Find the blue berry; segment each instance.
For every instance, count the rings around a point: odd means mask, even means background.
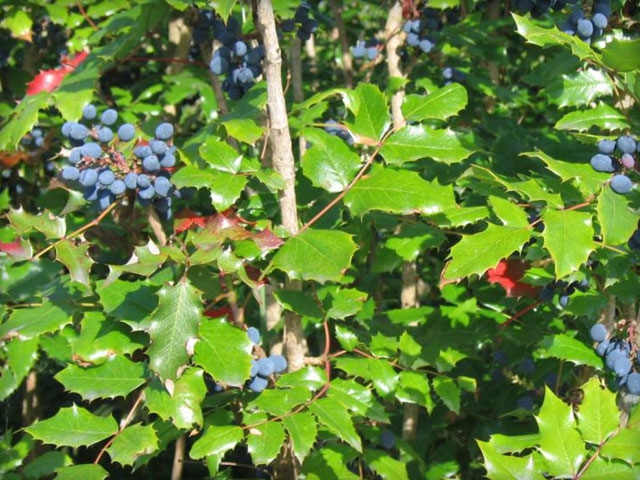
[[[611,173],[616,171],[616,165],[611,157],[607,155],[599,153],[592,157],[590,163],[593,169],[599,172]]]
[[[155,155],[159,156],[164,155],[167,150],[167,145],[164,141],[160,140],[151,140],[153,141],[149,142],[149,146],[151,150]]]
[[[250,381],[247,387],[256,393],[259,393],[263,391],[268,385],[268,379],[264,378],[260,376],[254,376]]]
[[[72,149],[69,154],[68,161],[72,164],[74,165],[79,163],[82,159],[82,150],[81,146],[76,148]]]
[[[134,148],[134,152],[133,152],[136,157],[140,159],[143,159],[153,154],[152,150],[151,149],[148,145],[139,145]]]
[[[153,198],[155,194],[155,192],[154,187],[150,185],[151,186],[149,186],[145,188],[141,188],[138,192],[138,196],[143,200],[149,200]]]
[[[79,176],[79,181],[81,185],[85,187],[89,187],[95,185],[98,180],[98,173],[95,169],[87,168],[89,169],[82,170]]]
[[[160,163],[161,167],[166,168],[170,168],[174,166],[176,162],[175,156],[170,152],[167,151],[160,161]]]
[[[104,186],[108,186],[112,184],[115,180],[115,175],[112,171],[108,169],[104,169],[99,173],[98,178],[98,182]]]
[[[632,182],[630,178],[623,174],[620,174],[613,176],[610,182],[610,185],[613,191],[620,194],[625,194],[630,192],[633,187]]]
[[[138,187],[137,182],[138,177],[137,173],[134,172],[130,172],[125,175],[123,182],[124,181],[126,188],[131,189],[129,190],[134,190]]]
[[[66,166],[62,169],[61,174],[61,176],[64,180],[69,181],[73,181],[78,180],[79,176],[80,176],[80,172],[78,168],[74,166]]]
[[[174,134],[174,130],[173,126],[169,123],[161,123],[156,127],[155,132],[155,137],[159,140],[165,141],[170,139]]]
[[[142,189],[144,189],[150,186],[151,184],[151,180],[149,176],[145,174],[141,174],[137,175],[137,186]]]
[[[592,36],[594,30],[594,26],[591,20],[587,19],[580,19],[577,23],[577,31],[580,36],[584,38],[588,38]]]
[[[70,139],[79,141],[84,140],[87,136],[89,132],[88,128],[83,125],[78,123],[74,123],[71,127],[69,131],[69,135]]]
[[[604,325],[600,323],[596,323],[591,327],[590,331],[590,335],[593,341],[598,342],[602,342],[606,339],[607,335],[607,330]]]
[[[117,133],[120,140],[126,142],[131,141],[135,136],[135,126],[129,123],[125,123],[119,127]]]
[[[102,147],[97,143],[93,142],[89,142],[84,144],[81,148],[82,156],[91,158],[96,159],[100,158],[102,154]]]
[[[629,374],[626,382],[627,388],[631,394],[636,395],[640,395],[640,373],[634,373]]]
[[[160,170],[160,163],[158,157],[155,155],[150,155],[143,159],[142,165],[145,170],[150,173],[154,173]]]
[[[107,109],[102,113],[101,117],[101,121],[103,125],[105,125],[109,126],[115,124],[118,118],[118,114],[116,110],[114,109]]]
[[[604,29],[606,28],[608,24],[608,20],[606,16],[602,13],[597,13],[593,16],[592,21],[594,25],[594,26],[600,29]]]
[[[163,197],[167,197],[171,192],[173,188],[174,188],[172,184],[166,177],[157,176],[154,182],[154,186],[155,192],[158,196]]]
[[[123,180],[116,179],[109,187],[110,192],[114,195],[118,196],[124,193],[127,187]]]
[[[620,152],[624,153],[633,154],[636,150],[636,142],[631,136],[625,135],[619,137],[616,141],[616,147]]]
[[[269,358],[273,364],[274,366],[274,373],[281,373],[285,371],[286,371],[288,365],[287,362],[286,358],[284,356],[277,354],[273,354],[275,355],[270,355]]]
[[[262,358],[257,361],[258,363],[259,371],[258,373],[260,376],[267,377],[271,375],[275,372],[275,366],[271,359],[267,358]]]
[[[252,343],[257,345],[260,343],[261,337],[260,332],[257,328],[253,327],[249,327],[246,332],[248,337]]]
[[[96,118],[97,114],[97,110],[95,106],[91,104],[90,104],[83,107],[82,114],[83,118],[87,120],[92,120]]]

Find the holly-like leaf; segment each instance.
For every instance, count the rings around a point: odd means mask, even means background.
[[[362,163],[360,158],[343,140],[320,129],[306,129],[303,133],[305,140],[311,143],[311,147],[307,149],[302,158],[301,162],[304,175],[316,186],[333,193],[342,192],[353,179],[360,168]]]
[[[545,91],[549,99],[560,107],[588,105],[595,99],[600,97],[612,95],[614,88],[612,81],[602,70],[592,69],[588,69],[569,75],[563,75],[552,80],[546,88]]]
[[[437,248],[446,240],[444,233],[440,230],[422,223],[408,224],[401,231],[390,238],[386,241],[385,246],[395,252],[406,261],[412,261],[416,259],[428,249]]]
[[[248,404],[248,410],[262,411],[274,416],[285,416],[297,407],[306,403],[310,398],[311,394],[309,389],[301,386],[297,386],[290,388],[268,389],[264,391]]]
[[[380,153],[388,163],[400,166],[405,163],[425,158],[430,158],[439,162],[450,164],[459,162],[470,156],[474,152],[462,144],[458,134],[448,129],[431,129],[421,125],[406,125],[386,139]]]
[[[90,242],[77,245],[73,241],[65,239],[55,244],[56,260],[63,264],[68,268],[71,279],[88,287],[90,286],[90,272],[91,266],[94,262],[88,254],[88,250],[91,246]]]
[[[579,365],[587,365],[601,369],[603,365],[602,359],[595,353],[594,349],[575,339],[564,334],[546,336],[540,343],[539,355],[544,358],[549,357],[555,357]]]
[[[400,402],[413,403],[425,407],[428,413],[432,412],[435,406],[433,398],[431,396],[431,389],[426,375],[413,371],[402,371],[400,374],[400,382],[395,396]]]
[[[389,422],[388,417],[381,405],[375,399],[372,393],[369,389],[352,379],[345,380],[341,379],[334,379],[332,382],[327,394],[327,398],[335,398],[345,407],[355,414],[367,418],[385,423]]]
[[[519,251],[530,238],[531,232],[528,226],[512,227],[490,224],[485,230],[476,234],[465,236],[455,245],[451,249],[451,260],[445,268],[443,278],[447,280],[456,280],[467,277],[473,274],[482,274],[489,269],[496,266],[500,260],[509,257],[514,251]]]
[[[580,266],[586,262],[589,256],[594,250],[595,246],[593,238],[592,216],[590,213],[571,210],[549,210],[543,212],[542,217],[545,227],[543,232],[544,244],[554,262],[556,278],[562,278],[578,270]]]
[[[124,466],[128,466],[133,465],[140,456],[150,454],[156,451],[158,447],[158,440],[153,425],[134,424],[127,426],[124,430],[120,432],[111,445],[107,448],[107,452],[113,462],[117,462]]]
[[[210,191],[211,199],[214,207],[219,211],[225,210],[234,204],[239,197],[247,182],[246,176],[232,174],[225,171],[211,170],[203,170],[193,166],[187,166],[180,169],[172,178],[172,183],[177,187],[185,187],[208,188]]]
[[[38,357],[38,349],[40,341],[39,336],[28,340],[16,338],[6,343],[4,347],[4,355],[0,356],[4,365],[0,369],[0,401],[5,399],[18,388],[33,366]]]
[[[547,467],[544,471],[551,476],[563,478],[573,478],[584,459],[586,451],[584,442],[576,428],[576,423],[571,406],[566,404],[556,397],[550,389],[546,386],[544,402],[536,418],[539,427],[540,435],[539,451],[546,460]]]
[[[279,304],[286,309],[304,316],[307,316],[320,319],[323,317],[323,312],[317,302],[309,292],[303,292],[303,291],[279,289],[274,292],[274,295]]]
[[[421,121],[429,119],[435,119],[444,120],[456,114],[460,111],[465,108],[468,98],[466,89],[460,83],[454,82],[439,89],[434,90],[428,95],[411,94],[406,96],[402,109],[403,114],[406,120],[410,122]]]
[[[317,435],[317,425],[315,417],[310,412],[298,412],[294,414],[287,416],[283,419],[283,423],[287,431],[293,445],[293,451],[298,461],[302,463],[309,453],[315,443]]]
[[[195,346],[194,362],[199,365],[219,383],[232,386],[240,386],[250,377],[251,357],[250,353],[252,344],[244,331],[231,325],[223,318],[206,320],[201,323],[198,332],[199,339]]]
[[[30,214],[21,208],[19,209],[10,211],[7,216],[11,224],[19,235],[31,234],[34,231],[39,231],[49,240],[62,238],[66,233],[66,224],[65,219],[45,210],[45,211],[37,215]]]
[[[186,344],[197,337],[198,324],[201,318],[202,303],[196,289],[187,282],[180,282],[175,285],[162,288],[158,293],[159,303],[157,308],[152,315],[140,323],[140,327],[146,330],[151,338],[151,345],[147,352],[150,360],[150,367],[164,379],[176,379],[178,375],[178,370],[188,362],[189,356]]]
[[[356,431],[353,424],[352,419],[348,411],[338,400],[331,398],[322,398],[310,404],[309,409],[317,418],[319,423],[323,425],[331,432],[350,445],[359,452],[362,452],[362,445],[361,440]]]
[[[529,43],[543,47],[555,47],[562,45],[569,47],[574,55],[583,60],[592,60],[596,62],[600,59],[590,46],[576,36],[572,36],[562,32],[555,27],[549,28],[541,27],[535,20],[512,13],[517,26],[517,32],[525,38]]]
[[[506,480],[511,479],[515,480],[528,479],[535,480],[539,479],[541,480],[545,478],[537,469],[531,454],[522,457],[509,455],[504,455],[497,451],[491,442],[476,441],[483,455],[484,461],[484,466],[487,471],[487,478],[491,480]]]
[[[29,480],[45,478],[50,476],[57,470],[67,466],[73,465],[72,459],[65,453],[61,451],[49,451],[33,459],[26,465],[22,471],[23,477]]]
[[[68,312],[64,310],[57,305],[44,300],[40,305],[36,306],[17,309],[13,310],[6,321],[0,325],[0,339],[10,334],[18,334],[20,337],[30,339],[46,333],[54,332],[71,323],[72,319]]]
[[[345,93],[345,103],[347,107],[353,115],[355,121],[346,123],[351,133],[355,135],[357,143],[374,143],[379,140],[390,124],[390,117],[386,100],[384,96],[376,85],[364,83],[359,83],[355,89]]]
[[[580,480],[638,480],[638,472],[637,465],[633,466],[619,460],[607,460],[601,457],[596,457],[589,465],[588,469],[580,476]]]
[[[441,212],[456,205],[452,187],[448,185],[442,185],[436,180],[430,182],[422,178],[415,172],[394,170],[387,168],[373,169],[371,174],[361,179],[346,195],[344,199],[345,203],[353,215],[360,216],[372,210],[381,210],[386,212],[404,214],[420,213],[431,215]]]
[[[636,464],[640,463],[640,430],[632,428],[628,428],[622,430],[618,433],[606,441],[600,452],[602,456],[611,460],[620,459],[630,464]],[[601,416],[612,416],[616,414],[616,409],[611,409],[607,412],[601,412]],[[608,392],[610,395],[615,396],[612,392]]]
[[[625,244],[633,234],[637,226],[639,216],[629,208],[628,199],[623,195],[619,195],[609,188],[604,188],[598,197],[597,212],[598,218],[602,231],[603,242],[608,245],[618,245]]]
[[[110,273],[105,283],[107,285],[117,279],[122,273],[126,272],[148,277],[157,271],[158,268],[165,262],[168,257],[166,250],[161,250],[153,241],[149,240],[145,246],[136,246],[132,255],[126,264],[122,265],[109,265]]]
[[[291,278],[307,280],[314,280],[319,282],[334,281],[339,282],[343,277],[344,271],[350,266],[352,257],[357,247],[350,235],[344,232],[333,230],[320,230],[308,229],[287,240],[274,257],[272,261],[272,266],[285,272]]]
[[[460,407],[460,388],[450,377],[443,375],[439,375],[434,378],[432,382],[433,384],[433,389],[447,407],[454,412],[458,414]]]
[[[359,480],[363,477],[355,474],[349,470],[348,465],[353,462],[357,455],[357,451],[345,444],[332,443],[324,444],[322,449],[315,449],[306,459],[302,467],[302,472],[304,473],[307,480],[325,480],[329,479],[350,480]]]
[[[406,463],[395,459],[390,456],[388,452],[374,449],[366,449],[364,453],[364,459],[368,467],[378,474],[382,479],[391,480],[409,480]]]
[[[243,439],[244,435],[242,428],[230,425],[222,426],[211,425],[207,427],[203,434],[196,440],[191,449],[189,454],[191,458],[196,460],[211,456],[221,457]]]
[[[39,110],[45,108],[49,100],[49,95],[45,92],[41,92],[35,95],[29,95],[22,99],[18,106],[13,110],[13,114],[3,122],[0,132],[0,150],[15,150],[24,136],[30,131],[37,122]]]
[[[629,128],[629,123],[625,116],[613,107],[601,102],[597,107],[590,107],[584,110],[570,112],[564,115],[556,124],[554,128],[561,130],[577,131],[579,132],[586,131],[595,126],[603,130],[619,130]]]
[[[122,355],[113,355],[104,364],[84,368],[76,365],[69,365],[55,375],[56,379],[65,386],[66,390],[77,393],[82,396],[85,400],[92,401],[98,398],[114,398],[120,396],[124,397],[145,382],[145,373],[144,364],[137,362],[133,362]]]
[[[588,383],[582,387],[584,398],[577,413],[578,421],[578,428],[584,440],[595,445],[599,445],[619,427],[619,418],[616,403],[616,395],[609,390],[600,386],[600,380],[595,376],[590,379]]]
[[[203,371],[195,368],[187,368],[181,377],[173,384],[171,394],[167,391],[166,387],[157,379],[151,382],[145,391],[145,403],[149,411],[157,414],[165,420],[172,420],[175,426],[182,429],[191,429],[195,425],[203,425],[203,420],[201,404],[207,392]]]
[[[62,408],[52,417],[35,423],[24,429],[36,439],[48,444],[59,446],[67,446],[76,448],[82,446],[90,446],[115,434],[118,430],[118,425],[113,417],[101,417],[93,414],[87,410],[76,405],[66,408]]]
[[[103,480],[109,477],[109,473],[101,465],[95,464],[83,464],[79,465],[76,465],[64,467],[57,470],[55,480]]]
[[[217,170],[235,174],[240,171],[242,162],[242,155],[239,153],[227,143],[215,137],[210,137],[199,147],[199,152],[201,156],[209,165]]]
[[[273,421],[267,422],[253,426],[249,431],[247,438],[247,446],[252,460],[254,464],[259,465],[268,464],[277,457],[281,449],[285,439],[285,431],[282,423]]]
[[[619,72],[628,72],[640,69],[640,39],[618,38],[614,38],[607,42],[602,54],[603,63],[613,70]]]

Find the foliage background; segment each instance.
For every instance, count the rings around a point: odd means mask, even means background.
[[[588,329],[598,320],[633,337],[637,316],[637,251],[626,244],[638,226],[638,191],[622,197],[609,190],[606,176],[588,165],[598,139],[637,133],[640,57],[637,4],[613,0],[610,25],[601,41],[589,45],[554,28],[568,13],[552,12],[539,18],[514,13],[509,2],[429,1],[429,5],[446,13],[456,7],[461,19],[433,33],[436,49],[427,55],[403,46],[401,4],[360,1],[314,3],[312,11],[320,26],[310,43],[282,35],[284,94],[295,162],[295,222],[281,197],[288,181],[274,153],[278,140],[266,141],[274,105],[266,81],[257,82],[241,100],[228,100],[208,70],[211,45],[193,48],[192,31],[204,2],[53,1],[1,4],[0,44],[2,184],[0,245],[1,473],[4,478],[308,478],[637,478],[640,459],[637,400],[619,391],[592,347]],[[195,196],[175,202],[175,219],[161,225],[148,210],[119,203],[102,216],[56,178],[63,163],[61,123],[79,119],[83,105],[93,102],[102,109],[112,105],[148,139],[161,120],[174,123],[180,163],[171,180],[179,187],[197,187]],[[284,349],[291,367],[259,395],[247,389],[251,358]],[[54,91],[27,95],[27,85],[40,71],[59,68],[61,53],[89,55]],[[258,43],[263,37],[254,24],[257,2],[215,1],[216,13],[241,19],[244,38]],[[375,61],[351,59],[347,47],[374,36],[382,41]],[[21,141],[37,125],[47,133],[45,145],[37,150]],[[290,18],[299,3],[281,0],[272,5],[278,19]],[[355,138],[351,144],[324,130],[334,120]],[[441,71],[449,65],[465,73],[464,80],[446,85]],[[262,330],[262,345],[253,349],[243,330],[250,325]],[[540,302],[538,290],[555,284],[553,301]],[[524,275],[491,271],[500,264],[519,267]],[[584,287],[560,302],[572,282],[583,282]]]

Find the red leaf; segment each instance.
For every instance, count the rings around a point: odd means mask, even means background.
[[[210,308],[205,311],[204,315],[211,318],[220,318],[227,317],[233,320],[233,314],[231,309],[229,305],[221,307],[215,308]]]
[[[0,242],[0,251],[12,256],[20,258],[27,258],[27,253],[22,244],[19,238],[11,242]]]
[[[42,71],[37,75],[36,75],[32,81],[27,84],[26,95],[34,95],[42,91],[52,92],[56,88],[57,88],[64,78],[71,70],[63,69],[57,69],[55,70],[50,70]]]
[[[528,296],[533,298],[537,298],[541,287],[537,287],[519,281],[523,276],[530,266],[527,262],[517,259],[503,259],[498,263],[496,267],[487,271],[487,280],[491,283],[497,283],[505,289],[507,297],[515,297]]]

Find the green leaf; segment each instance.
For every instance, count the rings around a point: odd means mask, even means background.
[[[394,170],[387,168],[379,168],[373,170],[371,174],[362,178],[345,196],[344,200],[351,213],[356,216],[361,216],[372,210],[381,210],[386,212],[403,214],[422,213],[429,215],[439,213],[456,205],[451,185],[440,185],[437,180],[430,182],[423,179],[415,172]]]
[[[497,453],[503,454],[504,453],[514,453],[521,452],[524,450],[534,448],[539,442],[539,433],[534,434],[516,435],[517,436],[498,434],[494,434],[490,436],[490,443]]]
[[[599,97],[612,95],[614,90],[614,86],[611,80],[603,71],[594,69],[587,69],[571,75],[563,75],[552,80],[546,88],[545,92],[550,100],[555,103],[560,107],[588,105],[594,100]]]
[[[545,226],[543,231],[544,245],[554,261],[555,272],[556,278],[562,278],[578,270],[581,265],[585,263],[595,246],[593,238],[592,216],[590,213],[571,210],[554,210],[546,209],[541,216]]]
[[[360,158],[343,140],[320,129],[306,129],[303,133],[305,140],[311,143],[311,147],[307,149],[302,158],[301,163],[304,175],[311,180],[312,184],[329,192],[336,193],[345,190],[363,164]]]
[[[24,97],[13,111],[11,116],[4,121],[0,133],[0,150],[15,150],[24,136],[31,130],[38,120],[38,112],[46,107],[49,101],[49,94],[43,91],[35,95],[29,95]]]
[[[69,271],[72,280],[82,284],[88,287],[90,286],[90,273],[91,265],[94,263],[88,253],[88,249],[92,246],[88,242],[77,245],[71,240],[64,239],[55,244],[56,260],[62,263]]]
[[[494,212],[504,226],[515,228],[525,228],[529,227],[528,215],[525,210],[508,200],[499,197],[491,196],[489,198],[489,202]]]
[[[378,474],[382,479],[389,480],[409,480],[406,463],[402,462],[391,457],[388,452],[374,449],[366,449],[364,453],[364,459],[368,467]]]
[[[617,429],[619,425],[619,419],[618,410],[616,404],[616,395],[607,389],[601,387],[599,379],[594,375],[587,384],[582,386],[584,397],[577,414],[578,420],[578,428],[582,436],[583,440],[592,444],[599,445]]]
[[[433,129],[420,125],[406,125],[386,139],[380,153],[388,163],[399,166],[407,162],[428,158],[447,164],[459,163],[474,152],[463,146],[458,134],[448,129]]]
[[[351,265],[351,259],[357,247],[350,234],[340,231],[308,229],[287,240],[272,259],[272,266],[283,271],[292,279],[313,280],[323,283],[327,281],[341,281],[345,270]]]
[[[541,151],[523,153],[520,155],[538,158],[546,163],[548,169],[564,181],[570,181],[579,187],[581,191],[588,195],[593,194],[601,190],[603,184],[611,175],[595,171],[590,165],[588,161],[581,163],[573,163],[555,159]]]
[[[157,287],[150,285],[145,282],[138,282],[116,280],[110,283],[98,281],[96,291],[100,298],[100,302],[105,311],[108,315],[131,325],[137,328],[139,323],[152,313],[158,307]]]
[[[149,333],[151,340],[151,345],[148,350],[150,366],[163,380],[177,378],[179,369],[188,362],[189,356],[187,349],[187,343],[196,339],[197,335],[198,324],[201,318],[202,303],[196,289],[187,282],[180,282],[175,285],[162,288],[157,294],[159,299],[158,307],[151,316],[140,323],[140,328],[144,329]]]
[[[356,89],[345,92],[345,103],[347,107],[353,115],[355,121],[346,123],[351,133],[355,135],[356,139],[356,143],[376,143],[387,129],[390,123],[390,117],[386,100],[383,94],[376,85],[364,83],[359,83]],[[359,137],[365,137],[361,140]]]
[[[620,459],[630,464],[636,464],[640,463],[640,430],[631,428],[627,428],[612,437],[605,443],[600,452],[603,457],[613,460]],[[602,412],[601,415],[612,416],[616,413],[616,409],[610,409],[609,412]],[[615,398],[614,394],[610,392],[608,393]]]
[[[84,400],[92,401],[99,398],[114,398],[120,396],[125,397],[134,390],[145,382],[145,369],[142,363],[132,361],[121,355],[112,355],[106,362],[101,365],[84,368],[76,365],[69,365],[55,375],[56,379],[64,385],[66,390],[77,393],[82,396]]]
[[[350,445],[359,452],[362,452],[362,447],[361,440],[356,431],[353,424],[352,419],[346,408],[336,399],[324,397],[309,404],[309,410],[315,415],[319,422],[326,427],[332,433]]]
[[[171,392],[156,379],[149,384],[145,390],[145,403],[150,412],[156,413],[165,420],[172,420],[176,427],[182,429],[190,429],[197,425],[203,425],[203,419],[201,405],[207,391],[202,370],[188,367],[175,383],[168,382]]]
[[[377,358],[367,358],[366,361],[374,387],[380,396],[384,398],[390,397],[395,393],[399,380],[399,376],[395,371],[388,360]]]
[[[400,382],[396,393],[396,397],[400,402],[413,403],[425,407],[428,413],[432,412],[435,405],[431,393],[431,389],[426,374],[421,373],[414,371],[402,371],[400,374]]]
[[[428,119],[435,119],[444,120],[464,109],[468,101],[467,90],[460,84],[455,82],[433,91],[428,96],[413,94],[407,95],[402,106],[402,111],[406,121],[422,121]]]
[[[198,460],[208,456],[216,456],[220,457],[233,447],[243,439],[244,435],[242,428],[229,425],[223,426],[209,425],[202,435],[196,440],[191,449],[189,454],[192,459]]]
[[[35,363],[38,357],[38,349],[40,341],[39,336],[29,340],[16,338],[5,343],[4,348],[4,354],[0,358],[4,364],[0,369],[0,402],[5,399],[19,387]]]
[[[557,122],[554,128],[561,130],[577,131],[579,132],[586,131],[595,126],[605,130],[613,130],[629,128],[629,124],[625,116],[621,114],[618,110],[604,103],[601,103],[595,107],[567,113]]]
[[[443,375],[435,376],[432,382],[434,391],[448,408],[456,413],[459,413],[460,407],[460,390],[458,385],[450,377]]]
[[[230,17],[234,7],[238,0],[216,0],[213,5],[216,9],[216,13],[219,14],[224,21],[227,22],[229,17]]]
[[[29,480],[34,479],[40,479],[45,478],[53,474],[57,470],[73,464],[73,462],[67,454],[60,451],[49,451],[39,456],[28,463],[24,468],[22,472],[25,478]],[[0,472],[3,470],[0,466]]]
[[[334,443],[329,443],[324,445],[322,449],[315,449],[306,459],[302,467],[302,471],[305,475],[305,480],[361,480],[362,477],[353,473],[348,469],[348,465],[356,458],[357,452],[347,445]]]
[[[124,466],[129,466],[134,464],[139,457],[153,453],[158,449],[158,440],[153,425],[134,424],[128,426],[117,435],[113,443],[107,448],[107,452],[113,462],[117,462]]]
[[[478,440],[477,442],[484,459],[484,466],[487,471],[487,478],[491,480],[506,480],[510,479],[517,480],[528,479],[532,480],[539,479],[541,480],[545,478],[536,468],[531,454],[521,457],[500,454],[490,442],[485,442]]]
[[[10,222],[14,227],[19,235],[27,235],[32,234],[34,230],[42,233],[47,240],[55,239],[59,239],[65,236],[66,232],[66,223],[65,219],[45,210],[45,211],[37,215],[30,214],[21,208],[18,209],[10,211],[7,215]]]
[[[69,466],[56,470],[57,475],[56,475],[55,480],[102,480],[109,477],[109,473],[101,466],[97,464],[85,464],[79,465]]]
[[[630,72],[636,70],[640,70],[640,39],[618,38],[614,38],[608,42],[602,53],[603,63],[613,70],[619,72]]]
[[[543,404],[536,418],[539,427],[540,435],[539,451],[545,459],[547,464],[546,473],[554,477],[567,478],[573,478],[576,474],[585,457],[585,445],[576,428],[576,423],[571,406],[567,405],[555,396],[549,388],[545,386],[545,396]]]
[[[254,399],[246,406],[248,410],[262,411],[274,416],[285,416],[297,407],[306,403],[311,398],[310,389],[300,386],[290,388],[268,389],[264,391]],[[278,385],[281,386],[279,381]]]
[[[331,383],[330,387],[327,393],[327,398],[335,398],[346,408],[357,415],[377,421],[388,423],[389,419],[383,408],[375,399],[372,393],[369,389],[352,379],[334,379]]]
[[[13,310],[6,321],[0,327],[0,339],[10,334],[17,334],[22,338],[28,339],[36,337],[46,333],[54,332],[71,323],[72,319],[68,313],[57,305],[44,300],[40,305],[36,306],[17,309]]]
[[[283,423],[288,433],[292,443],[294,454],[301,464],[309,453],[315,443],[317,435],[317,426],[315,418],[310,412],[298,412],[294,414],[287,416],[283,419]]]
[[[323,312],[314,298],[307,292],[292,290],[277,289],[274,293],[275,298],[282,307],[286,309],[304,316],[316,318],[323,318]]]
[[[68,120],[77,120],[81,118],[83,107],[91,102],[93,96],[99,79],[101,74],[101,70],[105,68],[106,64],[101,65],[102,61],[90,53],[85,60],[75,69],[64,77],[60,85],[52,94],[56,106],[64,118]]]
[[[11,34],[14,38],[25,38],[30,34],[33,22],[27,13],[17,8],[14,8],[8,11],[5,11],[4,17],[0,23],[1,26],[10,30]]]
[[[73,447],[90,446],[117,433],[118,425],[113,417],[101,417],[93,414],[87,410],[76,405],[66,408],[62,408],[52,417],[35,423],[24,429],[36,439],[48,444]]]
[[[202,158],[214,169],[233,174],[239,173],[242,163],[242,155],[227,143],[215,137],[210,137],[199,147],[199,152]]]
[[[461,240],[451,248],[450,261],[445,268],[443,278],[450,280],[456,280],[467,277],[473,274],[482,274],[487,270],[496,266],[499,261],[510,256],[513,252],[518,251],[528,242],[531,232],[528,226],[515,228],[490,224],[485,230],[473,235],[463,236]]]
[[[285,437],[284,427],[281,422],[273,421],[269,421],[260,425],[254,426],[249,430],[246,440],[249,454],[251,455],[252,462],[256,465],[261,465],[268,464],[277,457],[284,443]]]
[[[619,245],[626,244],[636,229],[639,216],[629,208],[628,199],[623,195],[619,195],[609,188],[603,189],[598,197],[597,212],[598,218],[602,231],[603,242],[608,245]]]
[[[543,47],[556,47],[560,45],[568,46],[571,50],[573,54],[582,60],[592,60],[597,63],[599,59],[598,55],[592,50],[590,46],[576,36],[572,36],[562,32],[555,27],[549,28],[541,27],[532,19],[512,13],[517,26],[517,32],[525,38],[529,43]]]
[[[193,166],[185,166],[179,170],[172,178],[172,183],[178,187],[195,187],[200,188],[205,187],[209,189],[213,206],[219,211],[225,210],[234,204],[242,192],[247,182],[247,177],[240,175],[235,175],[227,172],[214,170],[202,170]]]
[[[539,344],[540,349],[538,352],[541,357],[555,357],[579,365],[586,365],[601,369],[603,365],[602,359],[597,355],[592,347],[588,346],[576,339],[563,334],[556,335],[547,335]]]
[[[146,245],[134,247],[134,252],[126,264],[122,265],[109,265],[110,272],[106,282],[107,285],[116,279],[124,272],[132,273],[143,276],[150,276],[157,271],[160,266],[165,262],[168,257],[166,250],[162,250],[150,239]]]
[[[199,365],[217,381],[225,385],[234,386],[241,386],[250,377],[251,357],[250,352],[253,345],[244,331],[229,324],[226,319],[208,319],[201,322],[198,332],[199,339],[195,346],[194,362]]]
[[[600,457],[596,457],[594,461],[590,464],[588,468],[580,477],[581,480],[638,480],[638,466],[631,466],[624,462],[617,460],[608,461]]]

